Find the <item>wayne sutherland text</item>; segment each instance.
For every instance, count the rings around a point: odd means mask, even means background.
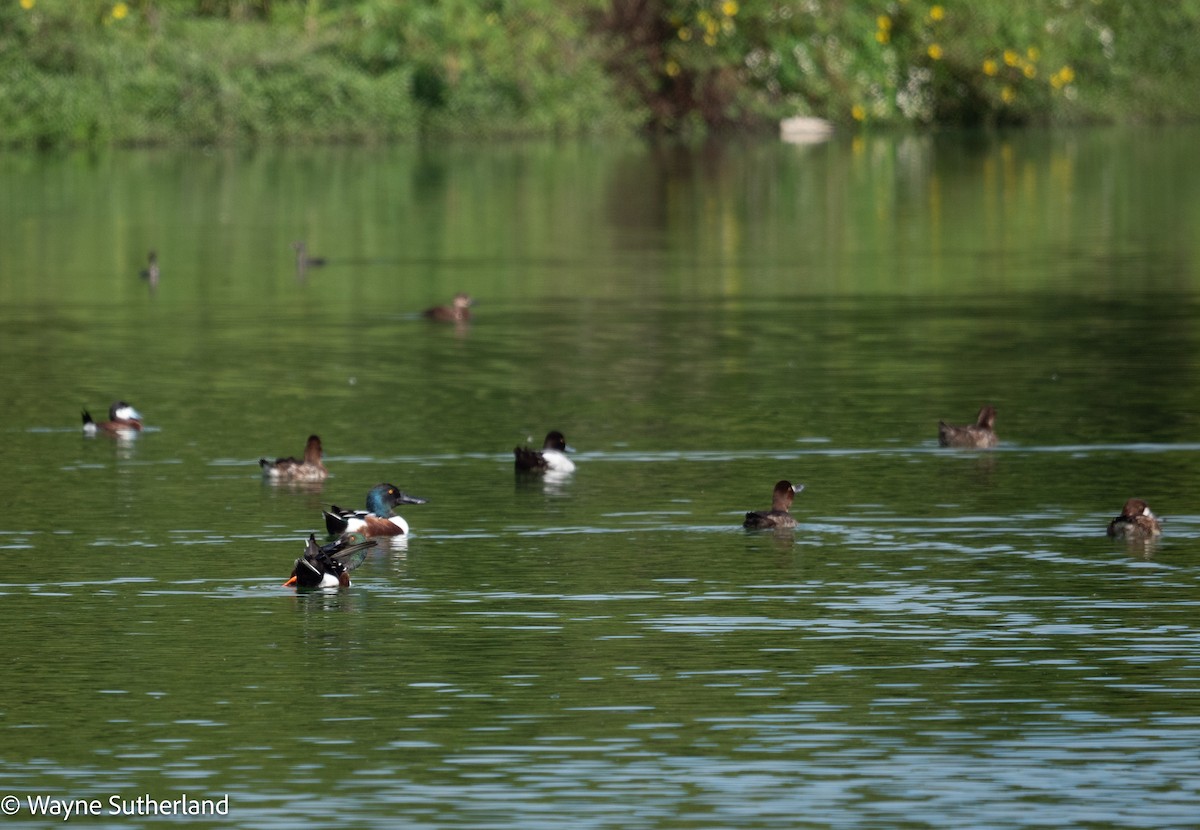
[[[197,799],[184,793],[177,799],[155,799],[145,795],[130,799],[114,795],[105,802],[100,799],[65,799],[42,796],[27,796],[27,811],[32,815],[58,817],[65,821],[77,816],[148,816],[229,815],[229,795],[216,799]]]

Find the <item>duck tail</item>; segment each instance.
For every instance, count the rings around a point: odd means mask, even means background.
[[[334,535],[340,535],[347,529],[348,523],[345,519],[333,512],[327,511],[323,511],[326,527],[329,534]]]

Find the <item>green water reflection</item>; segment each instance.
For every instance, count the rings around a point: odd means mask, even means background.
[[[1038,824],[1187,825],[1197,809],[1200,637],[1195,621],[1200,519],[1190,496],[1198,465],[1194,130],[852,138],[813,148],[737,142],[689,151],[606,145],[310,149],[1,157],[0,370],[8,397],[6,473],[0,480],[0,602],[10,650],[0,701],[0,794],[230,796],[238,826],[324,826],[336,814],[359,826],[761,827],[814,825]],[[431,499],[404,509],[415,535],[370,557],[348,591],[298,595],[280,585],[327,504],[355,505],[381,480]],[[566,432],[580,469],[559,483],[514,481],[510,449],[553,428]],[[264,486],[256,459],[299,453],[310,431],[322,435],[332,478],[314,489]],[[1102,529],[1128,495],[1144,496],[1167,521],[1163,541],[1142,549],[1109,542]],[[936,420],[968,421],[983,401],[998,406],[999,450],[951,454],[936,448]],[[766,507],[775,479],[804,481],[795,534],[744,534],[741,512]],[[102,412],[117,397],[138,405],[150,428],[131,442],[81,437],[78,410]],[[463,289],[478,299],[470,327],[435,326],[417,313]],[[301,237],[330,264],[297,275],[289,245]],[[164,275],[154,291],[136,275],[153,247]]]

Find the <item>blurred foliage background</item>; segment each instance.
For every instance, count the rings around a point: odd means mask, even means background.
[[[1199,116],[1200,0],[1134,4],[1119,0],[1050,0],[957,2],[834,0],[184,0],[0,0],[0,144],[15,145],[322,140],[382,141],[421,135],[509,136],[639,132],[693,134],[732,129],[771,128],[786,116],[811,115],[846,124],[983,125],[1190,120]]]

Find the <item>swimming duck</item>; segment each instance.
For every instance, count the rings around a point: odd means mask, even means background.
[[[1161,535],[1161,522],[1152,512],[1144,500],[1137,498],[1129,498],[1125,504],[1120,515],[1110,522],[1107,529],[1107,535],[1114,538],[1137,539],[1150,539]]]
[[[518,472],[544,473],[569,473],[575,471],[575,465],[567,455],[568,446],[562,433],[554,429],[546,435],[541,451],[526,447],[514,447],[515,467]]]
[[[394,485],[383,482],[368,491],[365,511],[346,510],[332,504],[330,511],[323,511],[327,530],[330,534],[361,533],[368,537],[405,535],[409,532],[409,526],[403,517],[394,514],[392,509],[398,504],[424,504],[429,500],[406,494]]]
[[[803,491],[805,485],[801,484],[794,485],[786,480],[781,480],[774,486],[772,508],[768,511],[754,511],[746,513],[743,527],[747,529],[792,528],[796,526],[796,521],[789,511],[795,495]]]
[[[309,482],[322,481],[327,477],[327,471],[322,462],[322,445],[319,437],[315,434],[308,437],[303,460],[299,460],[293,457],[279,458],[273,461],[263,457],[259,462],[264,476],[272,480],[283,481]]]
[[[296,251],[296,269],[298,273],[303,273],[310,267],[315,267],[324,266],[327,261],[324,257],[312,257],[307,254],[306,242],[301,241],[297,241],[292,244],[292,248]]]
[[[139,275],[143,279],[148,280],[151,287],[157,286],[160,277],[160,273],[156,251],[152,250],[148,252],[148,262],[147,267],[141,270]]]
[[[945,447],[970,448],[988,448],[995,447],[998,441],[995,430],[996,409],[990,405],[984,405],[979,411],[975,424],[958,426],[939,421],[938,428],[938,437],[939,445]]]
[[[142,430],[142,416],[134,407],[123,401],[117,401],[112,404],[109,410],[109,417],[107,421],[95,422],[86,409],[82,411],[83,433],[88,436],[93,436],[100,433],[128,435]]]
[[[303,556],[296,561],[290,577],[283,585],[304,588],[319,588],[348,587],[350,583],[349,572],[361,565],[369,550],[377,544],[360,534],[348,534],[326,545],[318,546],[314,533],[310,534]]]
[[[436,306],[425,310],[422,315],[428,319],[440,322],[465,322],[470,320],[470,308],[474,302],[468,294],[461,292],[455,295],[451,306]]]

